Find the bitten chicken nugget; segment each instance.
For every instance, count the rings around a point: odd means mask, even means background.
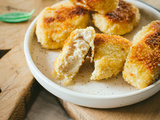
[[[96,11],[101,14],[106,14],[106,13],[114,11],[117,7],[119,2],[119,0],[70,0],[72,3],[78,6],[80,6],[91,11]]]
[[[84,61],[85,57],[87,54],[90,48],[90,46],[93,46],[93,44],[95,36],[95,32],[93,27],[88,27],[85,29],[77,29],[71,33],[69,37],[64,45],[64,46],[61,52],[57,58],[56,59],[53,65],[54,67],[53,76],[62,79],[64,79],[64,85],[68,85],[76,75],[79,70],[81,66]]]
[[[98,13],[94,13],[92,14],[93,20],[94,25],[102,32],[108,34],[119,35],[123,35],[127,33],[132,31],[135,26],[137,26],[140,20],[140,16],[139,9],[134,5],[125,1],[120,0],[118,8],[114,11],[106,14],[104,15]]]
[[[62,48],[65,41],[72,31],[76,29],[77,28],[85,28],[87,25],[89,21],[89,15],[88,11],[81,8],[82,7],[75,6],[71,3],[69,1],[65,1],[63,2],[57,3],[57,4],[51,7],[47,7],[41,12],[37,21],[36,31],[37,39],[38,37],[38,42],[40,42],[43,48],[52,49]]]
[[[142,28],[142,30],[138,32],[135,36],[133,40],[133,46],[132,46],[129,54],[126,61],[123,73],[123,76],[125,80],[126,81],[133,86],[134,86],[138,89],[141,89],[146,87],[153,83],[157,79],[160,74],[160,21],[153,21],[148,25]]]
[[[129,50],[131,46],[131,42],[128,40],[120,36],[112,35],[100,34],[96,34],[94,42],[94,65],[95,69],[92,74],[91,79],[92,80],[96,80],[107,79],[113,76],[115,76],[120,72],[122,71],[125,61],[126,58],[129,52]]]

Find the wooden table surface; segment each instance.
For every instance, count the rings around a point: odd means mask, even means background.
[[[40,95],[45,98],[44,94],[38,94],[42,87],[36,82],[27,65],[24,54],[23,47],[25,33],[28,27],[32,21],[39,13],[44,7],[52,5],[61,0],[0,0],[0,14],[12,12],[29,12],[34,9],[35,11],[31,19],[25,22],[19,23],[5,23],[0,21],[0,80],[0,120],[4,120],[11,119],[16,120],[20,119],[20,120],[25,118],[26,114],[30,110],[30,107],[35,100],[36,96]],[[137,104],[121,108],[100,110],[101,109],[92,109],[79,106],[70,103],[62,100],[60,100],[63,106],[71,117],[78,120],[85,119],[90,120],[94,119],[103,120],[103,119],[110,120],[129,120],[133,119],[146,120],[158,120],[160,117],[160,91],[157,94],[146,100]],[[142,0],[144,1],[160,9],[160,0]],[[59,112],[59,114],[63,114],[65,116],[58,119],[64,119],[68,116],[63,112]],[[47,109],[48,106],[46,106],[46,110],[51,110],[47,112],[51,112],[55,110],[54,107],[51,109]],[[48,94],[49,97],[54,95]],[[47,101],[40,101],[43,102],[49,102]],[[50,97],[49,99],[55,99]],[[34,118],[35,120],[40,118]],[[55,109],[58,110],[63,110],[61,109]],[[39,113],[45,115],[47,114]],[[41,109],[40,107],[37,109]]]

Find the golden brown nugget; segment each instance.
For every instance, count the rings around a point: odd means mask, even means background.
[[[57,4],[51,7],[46,7],[40,14],[37,21],[36,29],[36,33],[38,40],[38,42],[40,42],[43,48],[52,49],[62,48],[65,41],[72,31],[76,29],[77,28],[84,28],[87,26],[89,19],[89,15],[88,11],[81,8],[82,7],[75,6],[71,3],[67,1],[65,1],[63,2],[57,3]]]
[[[107,79],[113,76],[115,76],[120,72],[121,72],[125,62],[125,60],[129,52],[129,50],[131,46],[131,42],[124,38],[120,36],[112,35],[100,34],[96,34],[94,42],[94,63],[95,69],[92,74],[91,79],[92,80],[96,80]]]
[[[139,9],[134,5],[130,3],[121,0],[119,1],[119,5],[118,7],[115,11],[108,13],[104,15],[97,13],[92,14],[93,20],[94,25],[102,32],[108,34],[119,35],[123,35],[127,33],[132,31],[135,26],[137,26],[140,20],[140,16]]]
[[[153,21],[153,22],[146,26],[142,28],[142,30],[138,32],[135,36],[133,40],[133,45],[129,54],[126,61],[123,73],[123,77],[125,81],[126,81],[130,84],[138,89],[141,89],[146,87],[153,83],[157,79],[160,74],[160,21]]]
[[[58,78],[60,79],[64,79],[64,84],[65,86],[69,84],[76,75],[78,72],[81,66],[84,61],[85,57],[87,54],[90,48],[90,46],[93,46],[93,44],[95,36],[95,32],[93,27],[88,27],[85,29],[77,29],[71,33],[69,37],[64,45],[64,46],[61,52],[57,58],[56,59],[53,65],[54,67],[54,69],[53,76]]]
[[[78,6],[80,6],[91,11],[96,11],[101,14],[106,14],[106,13],[114,11],[118,6],[119,0],[70,0],[72,3]]]

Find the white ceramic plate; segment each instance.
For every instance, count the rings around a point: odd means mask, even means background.
[[[82,67],[81,68],[78,74],[74,80],[76,84],[65,87],[63,85],[63,81],[57,80],[52,77],[52,71],[53,67],[52,65],[60,50],[49,50],[41,48],[41,46],[37,41],[37,39],[35,35],[35,25],[37,18],[36,18],[29,27],[26,33],[24,45],[24,49],[27,62],[30,69],[34,76],[41,85],[50,92],[60,98],[70,102],[76,104],[83,106],[97,108],[113,108],[125,106],[133,104],[141,101],[151,96],[160,90],[160,80],[159,80],[153,84],[141,90],[138,90],[126,83],[123,79],[121,73],[117,76],[108,80],[96,81],[90,81],[89,79],[91,74],[93,70],[93,65],[86,61]],[[130,40],[132,40],[133,37],[136,33],[138,31],[144,26],[154,20],[159,20],[160,18],[160,13],[155,10],[152,8],[140,2],[136,1],[126,0],[136,5],[140,10],[141,16],[141,20],[138,26],[130,33],[124,36]]]

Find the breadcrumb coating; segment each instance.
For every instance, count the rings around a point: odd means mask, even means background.
[[[96,80],[107,79],[113,76],[115,76],[120,72],[122,71],[125,60],[129,52],[129,50],[131,46],[131,42],[128,40],[120,36],[112,35],[100,34],[96,34],[94,42],[94,63],[95,69],[92,74],[91,79],[92,80]]]
[[[57,4],[51,7],[46,7],[40,14],[37,21],[36,29],[36,33],[38,40],[38,42],[40,42],[43,48],[52,49],[62,48],[65,41],[68,37],[72,31],[78,28],[86,28],[89,21],[89,14],[88,10],[84,10],[84,9],[78,6],[75,6],[71,3],[67,1],[65,1],[63,2],[57,3]]]
[[[95,11],[101,14],[105,14],[113,11],[118,7],[119,0],[70,0],[72,3],[78,6],[84,7],[83,8],[91,11]]]
[[[108,13],[104,15],[98,14],[99,13],[94,13],[92,14],[93,20],[94,25],[102,32],[108,34],[119,35],[123,35],[127,33],[132,31],[135,26],[137,26],[140,20],[140,16],[139,9],[134,5],[125,1],[121,0],[120,0],[118,8],[112,12]]]
[[[129,83],[134,86],[138,89],[141,89],[146,87],[153,83],[158,77],[160,73],[160,21],[154,21],[142,28],[142,30],[138,32],[135,36],[133,40],[133,45],[131,48],[131,50],[128,57],[127,58],[124,69],[123,74],[124,79]]]

